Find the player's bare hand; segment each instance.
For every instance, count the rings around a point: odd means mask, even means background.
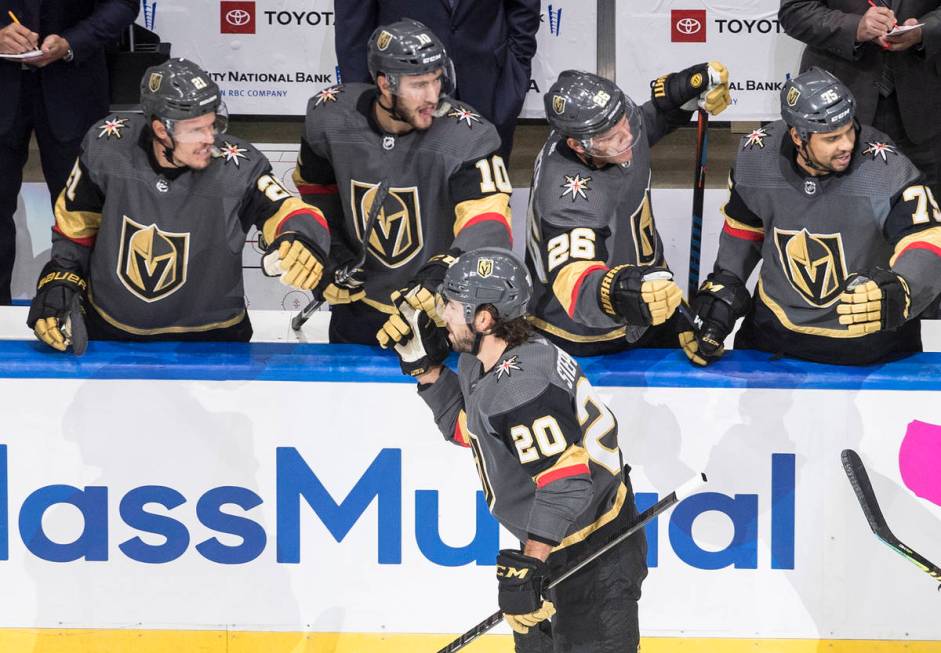
[[[44,67],[67,56],[70,48],[69,42],[64,38],[58,35],[52,34],[45,38],[40,48],[43,52],[42,56],[25,61],[28,65],[40,68]]]
[[[875,40],[885,36],[896,24],[896,20],[894,12],[890,8],[877,6],[878,7],[871,7],[862,17],[857,27],[856,40],[859,44]]]
[[[38,45],[38,34],[18,23],[12,23],[0,29],[0,53],[7,54],[20,54],[37,49]]]
[[[890,35],[878,40],[884,49],[895,52],[906,50],[917,45],[923,41],[923,32],[921,26],[912,30],[896,35]],[[905,21],[904,25],[917,25],[919,21],[913,17]]]

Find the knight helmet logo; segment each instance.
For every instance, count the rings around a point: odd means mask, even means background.
[[[183,286],[187,279],[190,234],[166,232],[158,228],[155,224],[143,225],[124,215],[119,251],[117,273],[124,286],[135,296],[148,303],[162,300]]]
[[[801,94],[800,90],[792,86],[788,91],[786,98],[786,102],[789,107],[794,107],[797,103]]]
[[[483,257],[477,260],[477,275],[482,278],[487,278],[492,275],[494,267],[494,262],[492,258],[487,258]]]
[[[774,228],[774,241],[778,251],[783,272],[792,286],[809,305],[818,308],[824,308],[834,303],[841,293],[847,276],[845,258],[841,234],[815,234],[808,232],[806,228],[799,230],[786,230]]]
[[[552,106],[555,113],[560,115],[564,112],[566,105],[566,98],[558,95],[553,95]]]
[[[148,87],[151,92],[156,93],[159,89],[162,83],[163,73],[155,72],[150,75],[148,82]]]
[[[389,46],[392,40],[392,35],[390,32],[383,30],[377,38],[377,48],[381,51],[385,51]]]

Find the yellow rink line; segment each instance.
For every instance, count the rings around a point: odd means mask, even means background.
[[[369,653],[376,650],[385,653],[433,653],[451,641],[453,636],[443,635],[257,632],[212,630],[202,631],[124,629],[0,629],[0,650],[4,653],[325,653]],[[831,640],[692,638],[643,638],[641,653],[941,653],[941,641]],[[467,653],[512,653],[511,637],[505,635],[488,635],[466,646]]]

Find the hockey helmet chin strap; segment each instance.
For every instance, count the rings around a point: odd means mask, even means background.
[[[836,171],[818,164],[811,159],[810,153],[808,147],[811,134],[809,132],[806,139],[802,137],[800,145],[797,149],[798,154],[802,157],[807,166],[812,169],[827,173],[835,173]],[[861,128],[859,122],[853,117],[854,132],[858,141]]]

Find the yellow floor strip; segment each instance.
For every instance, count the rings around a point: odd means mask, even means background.
[[[386,653],[433,653],[454,639],[448,635],[251,632],[235,631],[104,630],[82,629],[0,629],[0,650],[4,653],[368,653],[375,651]],[[697,638],[643,638],[641,653],[941,653],[941,641],[818,640]],[[484,636],[466,647],[467,653],[512,653],[512,642],[510,636]]]

